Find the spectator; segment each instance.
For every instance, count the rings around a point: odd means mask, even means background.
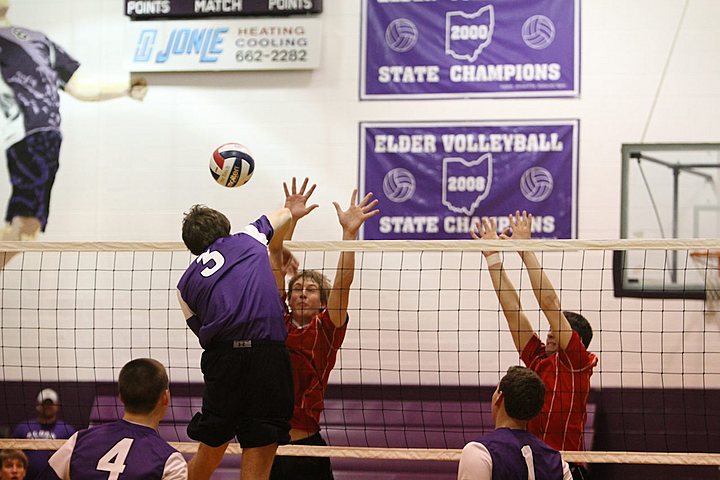
[[[77,429],[58,419],[60,408],[60,400],[56,391],[50,388],[44,388],[37,395],[36,405],[37,419],[30,419],[17,425],[13,432],[12,438],[52,440],[61,439],[68,439]],[[25,452],[28,459],[27,480],[34,480],[45,467],[54,451],[42,450],[30,450]]]

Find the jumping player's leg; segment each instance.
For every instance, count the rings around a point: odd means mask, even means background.
[[[269,476],[278,444],[272,444],[262,447],[248,448],[244,448],[242,453],[241,468],[241,480],[267,480]]]
[[[204,443],[199,444],[197,453],[188,463],[188,480],[209,480],[212,474],[219,465],[230,442],[228,442],[218,447],[213,447],[209,446]],[[243,462],[244,465],[244,457]]]
[[[334,480],[330,458],[326,457],[286,456],[276,456],[274,460],[270,476],[270,480]],[[301,445],[328,446],[318,431],[316,434],[306,438],[290,442],[291,445]]]
[[[58,131],[43,131],[31,134],[7,149],[7,161],[12,187],[12,193],[7,207],[6,220],[9,224],[2,233],[3,240],[35,240],[41,230],[44,231],[48,217],[51,191],[59,165],[59,156],[62,138]]]

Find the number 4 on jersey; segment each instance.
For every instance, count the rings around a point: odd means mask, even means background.
[[[96,469],[100,471],[104,471],[109,472],[108,480],[118,480],[120,474],[124,472],[125,468],[125,462],[134,439],[130,438],[124,438],[117,443],[104,455],[99,460]]]

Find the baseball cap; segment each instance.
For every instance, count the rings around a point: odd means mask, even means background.
[[[59,402],[59,397],[56,391],[50,388],[45,388],[38,393],[37,399],[37,403],[40,404],[44,403],[46,401],[50,401],[51,403],[58,404]]]

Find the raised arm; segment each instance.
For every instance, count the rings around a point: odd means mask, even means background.
[[[312,184],[308,189],[307,187],[309,180],[306,176],[299,190],[297,188],[296,178],[292,177],[291,188],[289,190],[287,183],[283,182],[283,186],[285,194],[285,207],[289,209],[292,215],[291,222],[285,237],[286,240],[291,240],[298,221],[319,206],[317,204],[307,205],[308,202],[316,187],[316,184]]]
[[[327,309],[332,322],[337,327],[344,325],[346,318],[350,289],[354,277],[355,259],[355,252],[341,252],[331,292],[328,297]],[[373,194],[369,193],[356,205],[357,189],[352,192],[350,207],[344,211],[337,202],[333,202],[337,213],[339,222],[343,229],[343,240],[355,240],[362,224],[369,218],[378,214],[380,209],[374,209],[378,201],[372,198]]]
[[[280,295],[282,296],[284,292],[284,281],[286,275],[294,275],[297,271],[299,264],[297,260],[288,249],[283,247],[282,241],[287,240],[291,240],[297,222],[313,210],[319,206],[317,204],[307,205],[308,200],[316,188],[315,184],[311,185],[307,190],[309,179],[306,177],[298,191],[297,186],[297,182],[295,177],[293,177],[290,190],[286,182],[283,182],[285,197],[284,207],[290,212],[290,219],[285,229],[274,237],[275,242],[269,245],[271,263]]]
[[[491,251],[484,251],[484,255],[488,264],[488,268],[496,294],[507,322],[509,330],[517,350],[521,353],[529,341],[535,333],[533,328],[522,308],[519,296],[516,290],[504,269],[500,253]],[[471,230],[472,237],[476,239],[495,240],[499,239],[496,229],[496,223],[494,219],[483,217],[482,223],[476,221],[475,230]]]
[[[553,286],[544,271],[535,253],[531,251],[527,252],[519,252],[528,273],[535,297],[549,323],[551,331],[558,340],[558,348],[565,350],[572,336],[572,329],[562,310],[559,298]],[[509,215],[510,224],[513,234],[512,239],[531,239],[532,216],[525,211]]]
[[[77,99],[83,101],[100,101],[127,96],[135,100],[142,101],[147,93],[148,87],[147,81],[141,77],[136,78],[129,81],[111,82],[103,82],[93,79],[87,78],[80,69],[71,77],[64,87],[65,92]]]
[[[291,222],[291,211],[287,208],[283,208],[266,215],[273,229],[273,236],[268,245],[269,254],[269,258],[278,291],[281,295],[284,289],[283,252],[283,242]]]

